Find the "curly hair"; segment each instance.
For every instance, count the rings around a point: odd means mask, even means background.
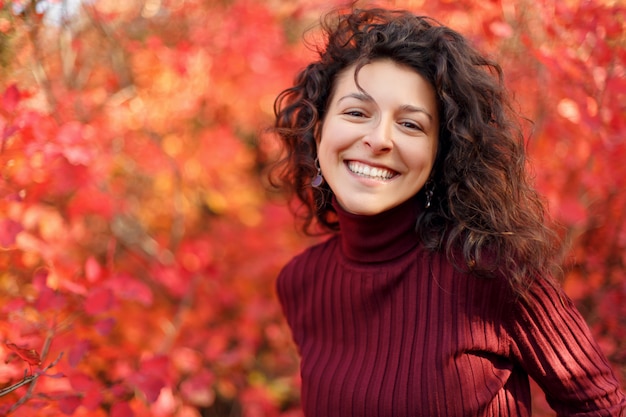
[[[501,67],[474,49],[462,35],[429,17],[417,16],[407,11],[373,8],[330,13],[321,24],[326,37],[326,46],[319,50],[319,60],[311,63],[297,75],[293,86],[283,91],[275,101],[275,131],[284,145],[284,155],[274,168],[274,184],[292,192],[301,203],[305,232],[315,223],[327,231],[337,231],[338,226],[331,200],[332,192],[328,186],[310,187],[311,178],[315,176],[316,139],[332,94],[336,77],[346,68],[356,64],[356,72],[369,62],[380,59],[389,59],[413,69],[432,84],[435,90],[440,118],[438,151],[430,180],[435,191],[430,208],[421,213],[416,221],[416,231],[426,247],[434,251],[444,251],[457,268],[488,276],[499,274],[506,276],[515,291],[521,296],[538,276],[550,278],[558,272],[557,255],[559,249],[557,235],[547,224],[543,201],[533,187],[526,171],[526,149],[519,117],[514,110],[505,88]],[[423,189],[417,196],[424,201]]]

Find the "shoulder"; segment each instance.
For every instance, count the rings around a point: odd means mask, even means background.
[[[524,346],[530,350],[555,350],[567,349],[569,345],[583,343],[588,344],[592,343],[592,337],[585,320],[577,309],[574,303],[559,284],[550,279],[539,278],[533,281],[523,296],[516,296],[511,306],[507,319],[507,326],[517,348]]]
[[[307,277],[312,276],[321,262],[326,262],[336,256],[337,241],[338,239],[335,234],[326,240],[310,247],[295,256],[283,267],[278,276],[277,281],[277,285],[279,293],[284,292],[286,286],[292,286],[305,281]]]
[[[553,314],[557,313],[560,315],[569,310],[576,310],[573,301],[569,298],[560,284],[554,280],[547,278],[540,277],[532,281],[523,295],[516,298],[516,311],[521,314],[529,315],[548,314]]]
[[[336,237],[332,237],[323,242],[312,246],[295,256],[283,267],[278,276],[275,285],[276,294],[289,323],[294,320],[303,305],[310,301],[311,294],[314,290],[319,272],[320,265],[328,263],[328,254],[336,253]]]

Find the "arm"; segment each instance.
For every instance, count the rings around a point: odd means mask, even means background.
[[[559,416],[606,416],[617,417],[626,416],[626,399],[607,360],[592,337],[589,328],[571,301],[561,290],[543,282],[539,281],[529,292],[528,297],[517,301],[507,324],[510,337],[511,351],[513,355],[527,372],[545,392],[547,401]]]

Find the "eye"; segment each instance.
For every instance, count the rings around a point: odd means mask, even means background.
[[[350,111],[345,111],[343,114],[351,117],[360,118],[366,117],[365,113],[359,110],[348,110]]]
[[[400,125],[411,130],[422,131],[424,131],[424,129],[418,124],[414,122],[410,121],[403,121],[399,122]]]

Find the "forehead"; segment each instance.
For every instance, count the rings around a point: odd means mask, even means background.
[[[371,98],[392,96],[409,104],[413,101],[426,102],[435,106],[437,101],[435,90],[431,83],[412,67],[397,62],[391,59],[378,59],[362,65],[352,64],[338,73],[333,83],[328,102],[329,105],[338,100],[345,94],[360,92]]]

